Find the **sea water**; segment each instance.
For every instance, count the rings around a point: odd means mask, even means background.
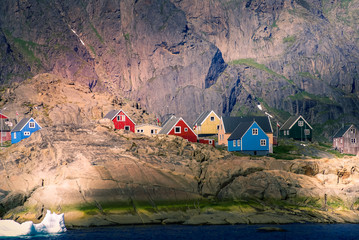
[[[97,239],[149,239],[158,240],[191,239],[195,240],[228,239],[245,240],[249,239],[260,240],[299,240],[312,239],[335,240],[359,239],[359,225],[351,224],[290,224],[286,225],[227,225],[195,226],[173,225],[160,225],[138,226],[105,227],[99,228],[68,229],[66,233],[29,236],[7,238],[3,237],[1,239],[52,239],[57,240],[84,239],[88,240]],[[285,230],[280,232],[262,232],[257,230],[263,227],[273,227]]]

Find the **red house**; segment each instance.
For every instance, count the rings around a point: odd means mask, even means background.
[[[191,128],[181,117],[179,118],[173,116],[165,122],[159,134],[173,135],[182,137],[182,138],[186,139],[191,142],[197,142],[197,136]]]
[[[116,130],[117,129],[122,129],[130,131],[135,132],[135,122],[122,110],[112,110],[106,114],[104,118],[112,119],[110,120],[113,121]]]
[[[0,113],[0,126],[1,134],[0,138],[1,142],[10,141],[11,141],[11,130],[12,122],[10,122],[7,116],[3,114]]]

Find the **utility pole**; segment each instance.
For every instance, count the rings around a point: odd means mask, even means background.
[[[2,135],[3,131],[3,118],[2,111],[6,109],[6,107],[0,110],[1,119],[0,117],[1,123],[0,137],[1,139],[1,148],[3,145],[3,135],[2,137],[3,133]]]

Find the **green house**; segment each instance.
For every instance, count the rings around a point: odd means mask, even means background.
[[[292,116],[287,120],[279,130],[279,136],[285,138],[291,138],[296,140],[305,141],[312,141],[312,135],[313,129],[307,121],[301,116]]]

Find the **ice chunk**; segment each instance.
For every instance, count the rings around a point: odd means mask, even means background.
[[[25,223],[20,224],[12,220],[0,220],[0,236],[11,236],[32,235],[41,234],[66,232],[67,230],[65,226],[64,218],[64,214],[51,213],[48,209],[46,215],[41,223],[35,224],[31,221],[23,222]]]

